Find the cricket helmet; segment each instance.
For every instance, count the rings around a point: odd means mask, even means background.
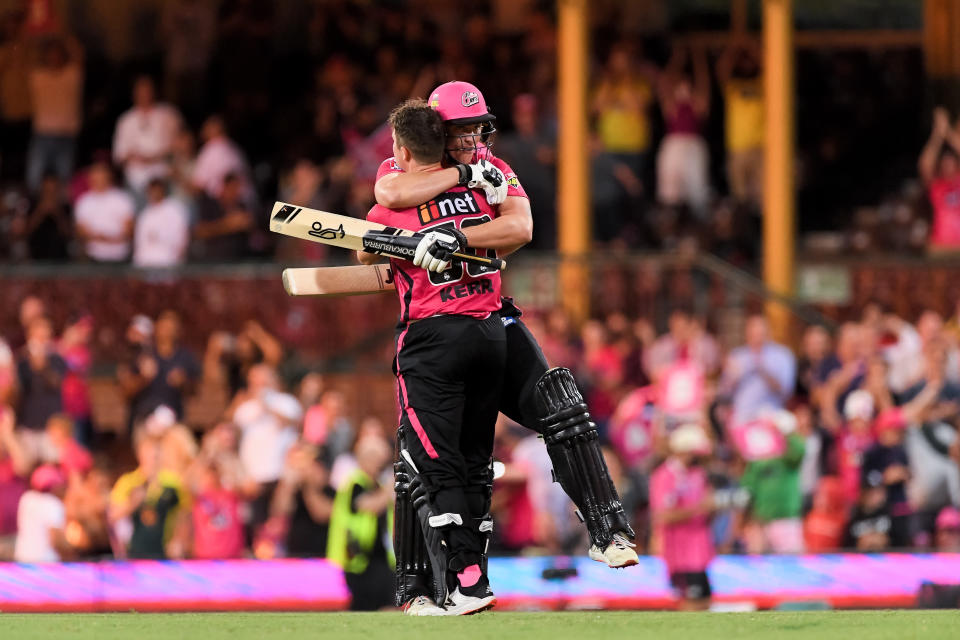
[[[481,125],[478,132],[470,133],[453,134],[447,129],[448,140],[454,140],[454,147],[448,147],[448,151],[473,151],[473,162],[488,157],[492,143],[490,137],[496,130],[493,124],[496,118],[488,109],[485,99],[477,87],[470,83],[461,81],[453,81],[442,84],[431,92],[428,104],[439,112],[446,126],[456,126],[477,124]]]
[[[428,101],[429,105],[438,111],[445,123],[455,125],[492,122],[497,118],[488,110],[485,99],[477,87],[469,83],[461,81],[446,82],[439,86],[431,93]]]

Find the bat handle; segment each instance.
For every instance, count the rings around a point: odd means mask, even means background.
[[[492,258],[455,252],[451,256],[465,263],[469,263],[487,267],[497,270],[504,270],[506,267],[506,261],[499,258]]]

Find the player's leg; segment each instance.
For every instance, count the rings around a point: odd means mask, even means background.
[[[398,428],[394,468],[395,480],[394,529],[393,539],[396,562],[395,581],[395,605],[403,607],[404,614],[416,616],[441,615],[444,610],[435,603],[438,597],[445,598],[445,588],[438,588],[429,558],[423,534],[413,501],[411,487],[417,483],[417,479],[409,464],[402,458],[400,452],[407,449],[403,430]]]
[[[536,383],[549,367],[539,344],[519,317],[505,314],[502,318],[507,340],[507,363],[505,367],[503,387],[500,404],[500,411],[516,422],[541,434],[540,421],[540,413],[536,391]]]
[[[470,318],[444,317],[419,321],[398,337],[398,355],[395,363],[402,411],[401,430],[405,447],[400,453],[414,475],[411,481],[410,494],[423,534],[432,568],[441,583],[481,561],[483,542],[470,525],[470,512],[464,489],[467,485],[467,466],[460,448],[460,435],[464,412],[465,388],[462,370],[471,362],[463,362],[462,349],[472,341],[463,339],[465,328],[478,322]]]
[[[490,513],[490,501],[492,486],[492,459],[495,425],[498,412],[506,354],[506,339],[499,318],[493,317],[476,326],[477,338],[464,341],[469,348],[462,361],[468,363],[464,373],[467,389],[460,448],[465,458],[468,482],[465,490],[470,513],[470,526],[482,546],[484,556],[476,566],[468,567],[459,574],[451,593],[451,604],[447,608],[455,612],[459,609],[494,605],[495,599],[489,583],[485,558],[493,523]]]
[[[553,464],[555,478],[574,503],[589,532],[591,542],[590,557],[616,568],[637,564],[638,558],[629,541],[634,538],[634,533],[625,514],[599,447],[598,433],[584,406],[574,410],[583,400],[569,371],[563,368],[564,387],[571,391],[562,403],[573,419],[582,422],[583,434],[571,440],[544,438]],[[507,342],[507,360],[500,410],[513,420],[546,436],[547,430],[557,431],[557,419],[553,412],[544,406],[538,388],[548,372],[548,365],[536,340],[518,316],[505,316],[504,320]]]
[[[620,568],[637,564],[638,558],[631,541],[635,535],[623,508],[600,448],[598,430],[593,422],[571,372],[565,368],[553,368],[543,374],[536,384],[541,417],[540,425],[548,453],[552,462],[556,479],[577,506],[579,517],[586,523],[591,539],[590,557],[611,567]]]

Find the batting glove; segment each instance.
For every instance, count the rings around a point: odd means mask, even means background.
[[[481,160],[474,164],[462,164],[457,167],[460,173],[459,185],[483,190],[489,205],[497,205],[502,203],[507,196],[507,182],[503,173],[495,166],[486,160]]]
[[[430,231],[423,235],[415,250],[413,264],[432,272],[440,272],[445,270],[450,266],[450,255],[465,248],[467,243],[464,234],[458,230],[444,229],[435,231]]]

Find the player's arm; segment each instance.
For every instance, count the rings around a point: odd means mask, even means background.
[[[527,198],[520,196],[508,196],[504,202],[499,206],[499,215],[495,220],[461,230],[467,239],[469,247],[476,248],[492,249],[497,251],[499,255],[506,255],[515,251],[531,241],[533,228],[533,222],[530,204]]]
[[[358,262],[363,265],[372,265],[377,263],[382,260],[383,256],[377,254],[366,252],[367,251],[357,250],[356,254]]]
[[[377,203],[386,207],[396,209],[414,207],[459,185],[461,172],[458,168],[452,167],[435,171],[425,171],[409,173],[403,172],[395,172],[384,175],[375,183],[374,192]]]
[[[435,171],[407,173],[399,171],[391,171],[380,176],[375,183],[375,196],[378,204],[393,209],[414,207],[458,186],[463,186],[483,190],[489,204],[496,205],[502,204],[508,193],[506,179],[501,171],[488,162],[482,160],[474,164],[459,164],[455,166]]]
[[[383,217],[384,211],[382,208],[384,205],[380,204],[373,206],[367,214],[366,218],[368,221],[386,224],[389,225],[389,218]],[[356,254],[358,262],[363,265],[372,265],[381,261],[382,257],[381,255],[357,249]],[[401,174],[388,174],[382,177],[378,182],[383,180],[383,178]]]

